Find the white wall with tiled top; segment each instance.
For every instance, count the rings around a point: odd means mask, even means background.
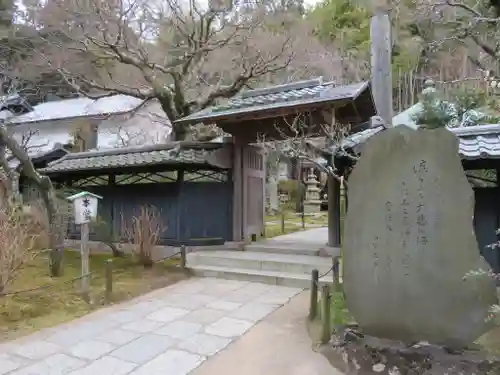
[[[18,142],[22,141],[23,136],[31,135],[28,145],[30,154],[51,150],[58,144],[67,144],[73,141],[72,133],[82,120],[89,121],[98,126],[97,146],[99,149],[160,143],[165,141],[170,133],[171,126],[159,103],[152,101],[141,108],[130,113],[101,116],[97,115],[84,117],[39,121],[11,125],[9,128]]]
[[[136,111],[131,114],[115,115],[101,121],[98,128],[98,148],[103,148],[133,146],[148,144],[162,143],[166,141],[171,130],[171,125],[158,102],[150,102],[142,108]]]

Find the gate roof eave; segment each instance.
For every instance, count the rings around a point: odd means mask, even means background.
[[[226,104],[210,107],[175,121],[175,123],[189,125],[200,123],[215,124],[222,128],[225,132],[237,136],[242,132],[252,132],[251,122],[281,118],[286,115],[291,115],[326,109],[334,111],[336,122],[354,125],[368,121],[372,116],[377,115],[372,95],[370,82],[362,82],[346,85],[337,85],[332,82],[323,83],[322,78],[311,80],[247,91],[233,98]]]
[[[51,176],[55,175],[59,176],[77,174],[96,175],[108,173],[120,173],[145,172],[149,170],[202,169],[226,169],[230,167],[217,161],[221,158],[213,157],[220,151],[227,151],[225,144],[209,142],[205,143],[187,142],[173,142],[168,144],[152,145],[139,147],[119,148],[89,151],[69,154],[51,163],[46,167],[38,170],[42,173]]]

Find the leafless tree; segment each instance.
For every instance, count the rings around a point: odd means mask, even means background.
[[[307,161],[323,172],[339,181],[343,180],[335,163],[333,156],[343,156],[354,161],[358,160],[358,156],[346,148],[345,141],[349,133],[349,126],[337,123],[333,118],[331,121],[320,124],[315,123],[315,130],[311,133],[310,120],[307,113],[295,116],[290,120],[283,118],[281,124],[274,126],[282,141],[268,141],[264,135],[259,136],[259,143],[270,152],[272,150],[289,158],[294,158]],[[320,156],[331,159],[326,163],[318,162]]]
[[[159,144],[164,143],[167,139],[165,133],[155,132],[148,129],[134,127],[118,126],[115,133],[117,138],[116,143],[112,146],[119,147],[126,147],[139,146],[149,144]]]
[[[48,177],[40,175],[36,170],[30,156],[30,152],[37,150],[44,145],[31,142],[37,131],[30,131],[15,135],[9,127],[11,117],[0,121],[0,168],[3,170],[5,177],[4,185],[10,201],[16,194],[17,188],[15,182],[19,172],[31,182],[37,189],[44,204],[48,220],[50,249],[52,249],[51,256],[50,269],[52,276],[58,276],[61,272],[61,265],[63,246],[63,239],[57,224],[57,199],[51,182]],[[18,171],[14,169],[11,163],[15,161],[19,163]],[[16,92],[14,88],[8,92]],[[2,105],[4,97],[2,97]]]
[[[17,182],[19,174],[17,170],[19,165],[16,161],[16,157],[3,141],[0,145],[0,168],[3,170],[4,174],[3,184],[6,191],[6,198],[12,203],[16,200],[17,194]],[[19,140],[15,139],[11,132],[11,137],[18,142],[21,149],[29,155],[37,152],[48,144],[46,143],[34,143],[33,138],[37,136],[37,131],[33,130],[29,130],[24,132],[17,137]]]
[[[465,50],[469,59],[476,67],[483,71],[493,71],[495,75],[500,75],[500,4],[494,1],[482,0],[472,3],[464,1],[440,0],[423,0],[418,2],[419,6],[418,12],[426,22],[431,24],[429,30],[433,30],[434,41],[430,41],[431,50],[438,50],[444,47],[456,46]]]
[[[98,0],[50,0],[44,8],[44,16],[40,18],[46,35],[48,29],[65,35],[58,42],[46,36],[40,37],[47,43],[32,54],[33,58],[43,62],[61,74],[74,88],[91,96],[120,93],[144,99],[158,99],[169,120],[174,120],[210,106],[221,100],[234,96],[243,88],[263,76],[281,71],[289,65],[293,57],[288,33],[278,28],[268,27],[267,20],[256,17],[242,21],[229,20],[219,13],[204,9],[192,0],[187,3],[168,0],[153,3],[142,0],[105,2]],[[98,77],[90,78],[72,67],[61,54],[61,49],[92,59],[102,72]],[[176,139],[184,139],[189,130],[175,125],[173,130]]]
[[[2,249],[0,252],[0,297],[6,288],[18,275],[23,265],[35,258],[39,252],[36,246],[37,238],[44,235],[38,230],[34,230],[37,224],[27,220],[27,216],[22,214],[12,206],[2,206],[0,209],[0,241],[2,245]]]
[[[40,194],[46,210],[49,226],[49,236],[50,248],[52,248],[50,266],[51,275],[55,276],[59,276],[61,272],[61,266],[63,247],[63,239],[60,232],[61,228],[58,227],[57,214],[57,198],[52,184],[49,178],[38,173],[35,168],[28,153],[10,133],[5,123],[0,123],[0,143],[4,148],[9,150],[15,158],[19,161],[21,173],[34,185]],[[10,170],[6,162],[7,169],[6,171]]]
[[[135,215],[131,218],[125,218],[122,214],[121,219],[122,231],[127,242],[134,244],[133,251],[139,262],[141,264],[145,267],[153,267],[154,248],[160,241],[162,232],[166,229],[166,227],[161,218],[160,211],[153,206],[141,206],[138,215]]]

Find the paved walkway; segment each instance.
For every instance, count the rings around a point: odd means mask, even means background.
[[[301,291],[300,289],[254,283],[212,279],[201,279],[193,278],[154,292],[129,302],[98,311],[83,318],[64,325],[44,330],[16,341],[0,345],[0,374],[19,375],[178,375],[187,374],[241,336],[259,321],[284,304]],[[264,352],[276,343],[269,341],[252,350]],[[252,374],[264,373],[263,369]]]
[[[202,365],[195,370],[190,375],[258,375],[264,374],[275,375],[343,375],[332,367],[324,356],[311,350],[311,340],[307,332],[304,315],[309,303],[309,293],[304,291],[292,299],[290,303],[275,311],[259,323],[240,339],[216,356],[209,359]]]
[[[303,231],[300,231],[283,235],[277,236],[270,239],[264,240],[261,242],[272,243],[278,243],[280,242],[285,243],[308,244],[315,244],[321,246],[325,246],[328,241],[328,228],[324,227],[319,228],[314,228]]]

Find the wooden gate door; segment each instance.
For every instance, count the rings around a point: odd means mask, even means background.
[[[480,251],[495,273],[500,272],[500,254],[499,250],[488,246],[497,240],[496,231],[499,226],[499,223],[496,204],[499,191],[498,188],[474,188],[475,198],[474,225],[476,237]]]
[[[262,235],[264,231],[264,211],[265,195],[264,191],[265,187],[265,163],[263,150],[259,147],[253,146],[247,146],[243,148],[242,162],[243,168],[243,200],[244,208],[243,212],[245,213],[243,218],[244,238],[248,240],[253,235]]]

